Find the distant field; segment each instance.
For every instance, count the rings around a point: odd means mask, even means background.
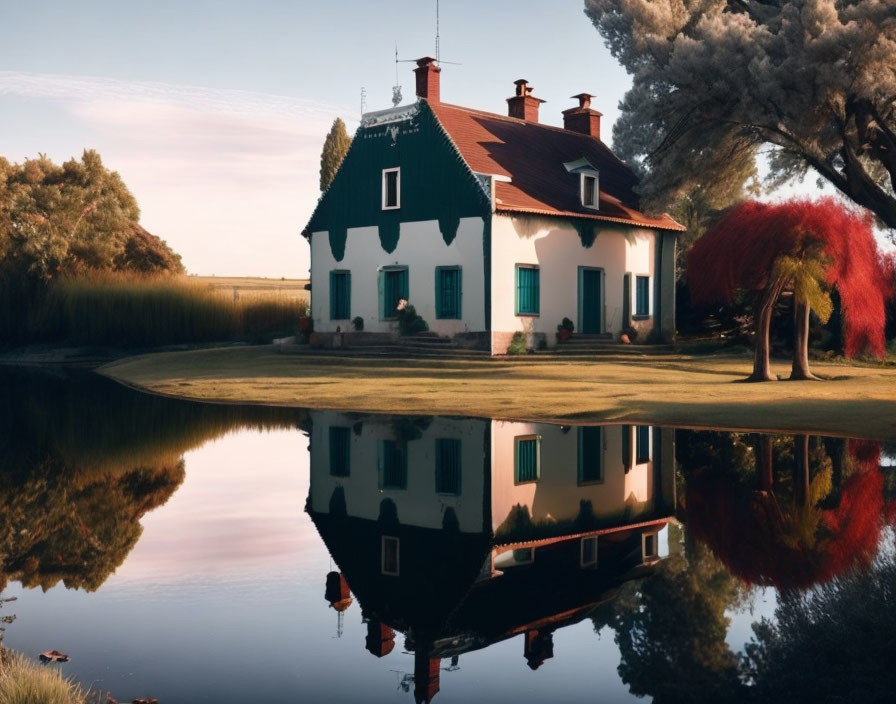
[[[272,298],[303,301],[308,302],[310,293],[303,288],[310,279],[282,279],[254,277],[187,276],[187,280],[194,283],[205,285],[214,291],[229,298],[249,299],[264,298]]]

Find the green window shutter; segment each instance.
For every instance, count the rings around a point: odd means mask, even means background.
[[[539,449],[539,438],[537,437],[523,437],[515,439],[515,479],[516,483],[536,481],[539,477],[540,466]]]
[[[436,470],[435,474],[436,484],[436,493],[443,494],[461,495],[461,443],[460,439],[438,438],[435,443]]]
[[[385,269],[380,272],[381,286],[380,302],[381,306],[381,318],[386,319],[396,318],[396,307],[400,299],[409,300],[408,271],[407,267],[399,269]]]
[[[380,483],[380,487],[384,489],[406,489],[407,483],[407,451],[405,445],[392,440],[384,440],[380,443],[378,456]]]
[[[650,426],[636,426],[636,464],[647,463],[650,459]]]
[[[579,450],[578,455],[578,479],[579,483],[597,482],[602,480],[602,460],[601,427],[580,427],[578,431]]]
[[[330,273],[330,318],[334,320],[346,320],[351,317],[350,312],[351,277],[350,272],[344,271],[334,271]]]
[[[351,432],[350,428],[333,426],[329,428],[330,472],[332,476],[346,477],[350,476],[350,446]]]
[[[622,321],[623,328],[627,327],[631,322],[632,310],[632,273],[626,273],[623,278]]]
[[[461,289],[462,273],[460,267],[436,267],[435,285],[436,315],[437,319],[461,319]]]
[[[645,316],[649,315],[649,277],[639,276],[636,279],[636,305],[635,314],[639,316]]]
[[[621,426],[622,434],[622,461],[624,469],[626,473],[632,468],[632,453],[631,442],[632,426],[628,425]]]
[[[540,303],[540,272],[537,267],[525,266],[516,266],[516,314],[525,314],[538,315]]]

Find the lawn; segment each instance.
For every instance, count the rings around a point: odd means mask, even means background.
[[[808,431],[886,439],[896,438],[896,367],[871,365],[815,364],[813,370],[829,379],[818,382],[737,383],[749,373],[751,360],[745,356],[607,355],[586,360],[543,356],[491,359],[439,359],[363,358],[279,352],[274,345],[154,354],[122,359],[104,367],[99,371],[126,384],[155,393],[214,402],[236,402],[389,413],[472,416],[576,423],[625,422],[679,426]],[[782,361],[773,365],[775,373],[786,377],[790,365]]]

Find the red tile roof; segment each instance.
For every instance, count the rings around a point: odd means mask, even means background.
[[[637,182],[635,175],[599,140],[587,135],[556,127],[442,103],[429,103],[430,107],[473,172],[510,177],[510,182],[497,181],[495,188],[496,208],[497,212],[514,212],[591,219],[673,230],[685,230],[667,214],[654,218],[638,211],[638,197],[633,189]],[[585,208],[580,201],[579,174],[568,172],[563,164],[585,158],[599,172],[600,210]]]

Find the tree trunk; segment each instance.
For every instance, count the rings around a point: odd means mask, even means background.
[[[769,284],[761,293],[755,320],[756,329],[755,334],[754,365],[752,375],[745,380],[751,382],[770,381],[777,381],[777,377],[772,374],[770,367],[770,324],[774,306],[784,285],[784,281],[776,281]]]
[[[792,368],[790,380],[821,380],[809,370],[808,352],[809,324],[809,315],[810,311],[807,302],[794,300],[794,335]]]
[[[771,492],[774,486],[773,449],[772,439],[770,435],[760,434],[757,438],[755,446],[755,453],[757,466],[759,477],[759,486],[761,490]]]

